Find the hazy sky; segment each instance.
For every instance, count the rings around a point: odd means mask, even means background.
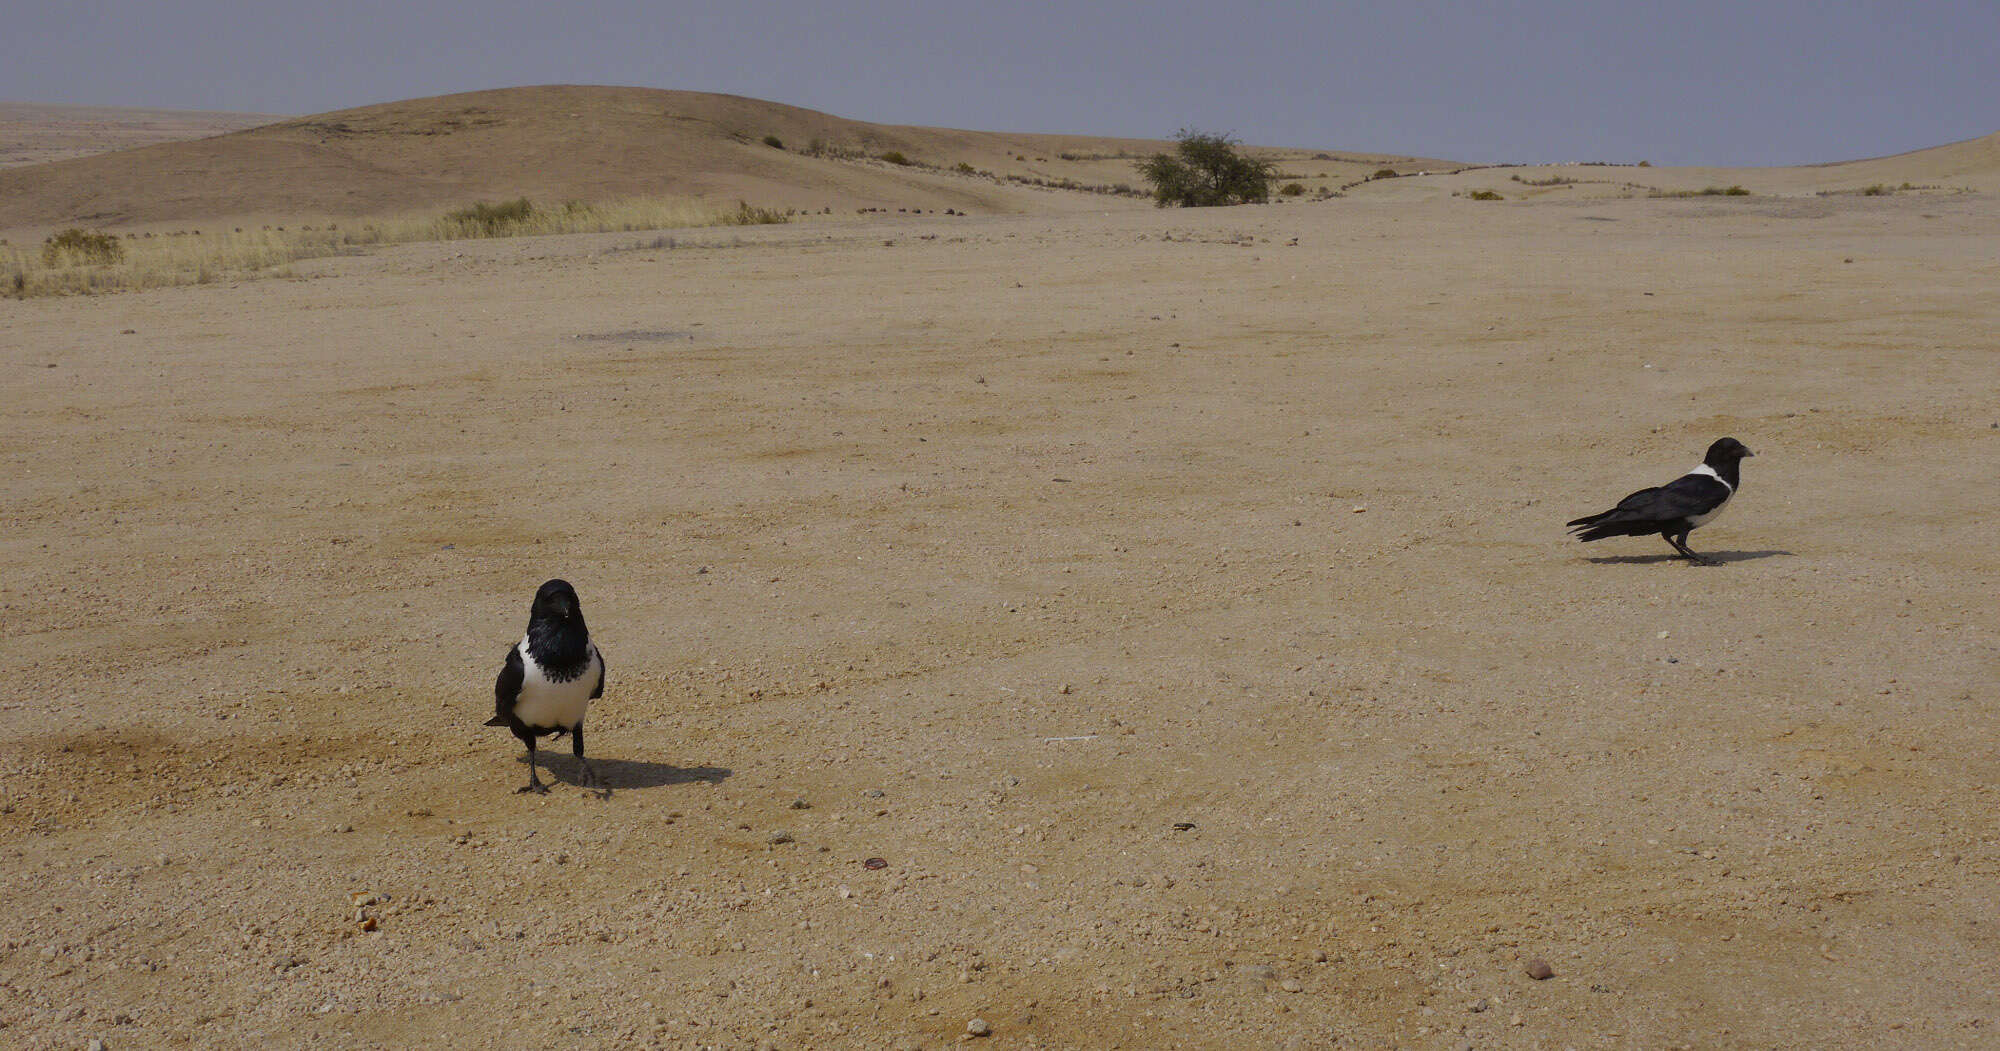
[[[544,83],[616,84],[724,92],[779,101],[864,120],[981,129],[1165,137],[1184,126],[1229,133],[1254,144],[1408,153],[1471,161],[1648,160],[1665,164],[1788,164],[1883,155],[2000,131],[2000,0],[1761,0],[1306,3],[997,3],[747,0],[686,4],[598,0],[456,4],[412,0],[4,2],[0,10],[0,100],[302,113],[467,90]]]

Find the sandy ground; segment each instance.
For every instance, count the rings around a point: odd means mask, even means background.
[[[0,304],[5,516],[0,715],[0,1044],[17,1047],[947,1047],[983,1018],[990,1047],[1990,1047],[2000,1040],[2000,614],[1996,614],[2000,206],[1990,196],[1807,199],[1384,202],[1066,217],[850,223],[691,233],[670,249],[629,250],[633,235],[415,247],[315,264],[312,279]],[[572,580],[611,670],[588,740],[615,793],[594,799],[561,755],[552,796],[526,797],[519,745],[479,722],[537,584]],[[1724,433],[1755,448],[1738,502],[1692,541],[1725,565],[1682,566],[1655,540],[1567,543],[1561,522],[1685,470]]]
[[[283,119],[277,115],[123,107],[101,107],[0,101],[0,168],[42,163],[149,145],[223,134]]]

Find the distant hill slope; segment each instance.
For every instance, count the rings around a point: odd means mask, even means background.
[[[279,115],[124,107],[101,107],[55,104],[0,102],[0,168],[42,163],[161,143],[206,137],[250,128],[285,119]]]
[[[291,119],[241,132],[0,171],[0,230],[75,224],[122,226],[228,218],[380,215],[456,206],[475,199],[600,200],[629,196],[686,196],[803,209],[877,207],[957,208],[981,213],[1046,211],[1143,204],[1128,198],[1048,191],[1015,179],[1092,185],[1139,184],[1134,161],[1171,146],[1171,142],[1064,135],[999,133],[873,124],[786,105],[727,95],[636,88],[547,86],[503,89],[411,100]],[[1297,169],[1314,188],[1346,182],[1386,165],[1450,167],[1449,161],[1259,149],[1286,170]],[[802,152],[816,140],[851,157],[813,157]],[[878,159],[891,151],[917,163],[903,167]],[[978,178],[957,172],[961,164],[1001,178]],[[764,144],[766,135],[782,141],[783,150]]]

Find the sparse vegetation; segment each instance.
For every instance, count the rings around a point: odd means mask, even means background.
[[[954,170],[962,174],[971,175],[977,173],[978,169],[969,163],[961,161],[956,164]]]
[[[1306,187],[1300,183],[1296,182],[1291,182],[1282,187],[1279,192],[1282,196],[1295,197],[1303,195],[1306,191]]]
[[[1392,179],[1400,177],[1399,173],[1393,169],[1387,168],[1382,168],[1373,173],[1370,178],[1375,180]]]
[[[1711,186],[1698,190],[1653,190],[1649,196],[1661,198],[1682,198],[1724,196],[1748,196],[1751,192],[1740,185],[1732,185],[1727,187]]]
[[[782,140],[777,136],[773,134],[766,134],[761,141],[763,144],[769,147],[780,150],[784,150],[785,146]]]
[[[1236,152],[1236,143],[1226,136],[1183,129],[1177,133],[1177,155],[1157,154],[1140,165],[1140,173],[1152,187],[1157,206],[1197,207],[1266,202],[1275,166],[1269,161],[1253,159]]]
[[[1509,177],[1514,181],[1529,186],[1543,187],[1569,185],[1577,183],[1577,179],[1555,175],[1545,179],[1528,179],[1516,174]]]
[[[455,232],[443,234],[440,239],[503,236],[528,223],[535,215],[534,207],[528,198],[523,197],[495,204],[482,201],[448,213],[440,221],[442,229],[458,228]]]
[[[1495,191],[1487,189],[1470,191],[1466,196],[1471,200],[1480,201],[1493,201],[1504,200],[1504,196]]]
[[[900,151],[890,150],[880,154],[879,159],[888,163],[901,166],[910,166],[913,162]]]
[[[43,244],[41,254],[44,267],[53,269],[68,266],[109,266],[125,258],[124,247],[115,236],[101,232],[86,231],[80,228],[69,228],[48,237]]]
[[[101,292],[194,284],[247,277],[290,276],[289,265],[301,260],[364,252],[369,246],[456,239],[779,223],[790,222],[790,212],[756,207],[740,200],[732,209],[689,199],[645,198],[593,204],[574,200],[556,208],[537,208],[525,198],[496,204],[481,202],[434,217],[415,217],[368,223],[282,225],[260,229],[135,235],[122,240],[110,234],[92,234],[89,242],[66,238],[62,244],[91,244],[90,253],[114,249],[118,256],[107,264],[63,246],[51,258],[49,247],[71,231],[55,236],[34,256],[0,245],[0,294],[19,297]]]

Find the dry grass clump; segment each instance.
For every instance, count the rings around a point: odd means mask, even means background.
[[[70,227],[47,238],[42,245],[43,265],[50,268],[73,265],[107,265],[115,263],[124,257],[123,245],[113,235]]]
[[[1752,192],[1739,185],[1732,185],[1727,187],[1710,186],[1697,190],[1653,190],[1649,196],[1657,198],[1680,198],[1726,196],[1749,196]]]
[[[739,201],[733,209],[691,199],[639,198],[595,204],[573,201],[556,208],[539,208],[526,198],[496,203],[480,202],[437,216],[404,218],[346,226],[329,224],[243,230],[117,236],[70,229],[54,236],[35,257],[0,244],[0,295],[16,297],[102,292],[207,283],[220,280],[291,275],[287,265],[296,261],[365,251],[368,246],[463,239],[782,223],[789,222],[792,214]]]

